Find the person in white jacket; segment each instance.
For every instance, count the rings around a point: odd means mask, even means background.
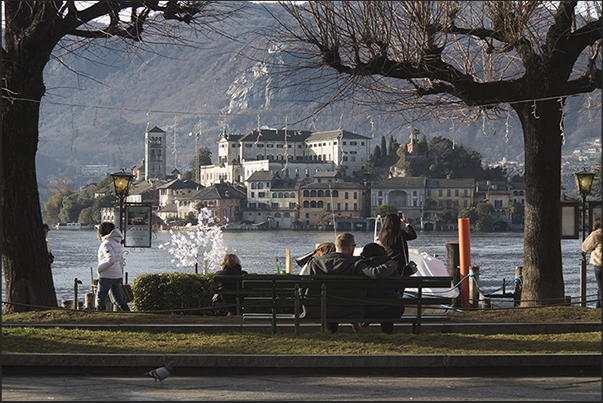
[[[96,300],[97,310],[105,310],[108,293],[110,290],[116,304],[124,311],[130,311],[129,307],[122,297],[121,289],[123,282],[123,251],[121,242],[122,238],[121,232],[111,222],[103,222],[98,229],[98,238],[101,243],[98,252],[98,264],[97,271],[99,278]]]
[[[593,224],[592,231],[582,244],[582,250],[585,252],[590,252],[590,264],[594,265],[595,277],[598,287],[598,296],[595,308],[601,308],[601,291],[603,280],[602,274],[603,272],[603,245],[601,223],[600,218],[597,218]]]

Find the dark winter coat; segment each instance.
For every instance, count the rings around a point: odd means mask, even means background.
[[[357,256],[337,252],[313,258],[309,263],[309,275],[356,275],[376,279],[382,279],[396,272],[397,266],[395,262],[390,259],[374,267],[370,265],[367,261]],[[328,307],[327,313],[327,317],[350,318],[359,318],[365,316],[365,307],[361,306],[354,306],[351,301],[349,306],[340,306]],[[327,289],[327,295],[345,298],[366,297],[366,290]],[[303,316],[311,318],[316,318],[320,317],[320,306],[308,306],[304,308]],[[305,294],[309,296],[318,297],[318,294],[309,294],[309,290],[305,290]]]
[[[392,246],[388,247],[381,241],[380,241],[385,247],[389,257],[398,263],[398,273],[403,276],[409,276],[413,273],[407,270],[404,270],[409,262],[409,256],[407,240],[413,240],[417,238],[417,235],[412,226],[408,225],[405,230],[401,230],[401,236],[397,238]]]
[[[219,283],[217,293],[220,294],[220,301],[227,304],[237,304],[236,295],[229,294],[221,295],[220,292],[222,290],[236,290],[236,281],[231,282]],[[231,267],[227,267],[222,270],[215,273],[217,275],[240,275],[249,274],[243,270],[239,264],[237,264]],[[236,306],[227,308],[228,312],[235,314],[236,312]],[[241,295],[240,300],[242,304],[243,298]]]

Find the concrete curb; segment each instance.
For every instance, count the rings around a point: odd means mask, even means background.
[[[5,353],[2,357],[2,371],[4,375],[54,375],[58,374],[93,375],[139,375],[170,360],[176,360],[177,372],[187,376],[209,374],[217,375],[232,374],[279,374],[284,375],[301,374],[420,376],[495,376],[600,376],[602,367],[601,354],[514,354],[492,355],[284,355],[143,355],[99,354],[27,354]]]
[[[593,332],[603,331],[602,322],[568,322],[566,323],[426,323],[421,325],[421,333],[454,333],[490,335],[495,334],[519,334],[523,335],[538,334],[551,334]],[[243,324],[116,324],[112,325],[104,324],[100,325],[90,324],[2,324],[6,328],[15,327],[54,328],[117,331],[144,332],[162,333],[166,332],[179,333],[242,333],[246,332],[271,333],[271,324],[252,324],[247,323]],[[301,324],[299,333],[314,333],[320,331],[320,324]],[[412,324],[395,324],[396,333],[412,333]],[[278,333],[294,333],[294,324],[279,324],[277,328]],[[381,333],[380,325],[372,324],[362,332]],[[351,332],[351,325],[341,323],[340,332]]]

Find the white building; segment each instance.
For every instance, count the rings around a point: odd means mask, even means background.
[[[221,180],[233,183],[244,182],[256,171],[279,171],[282,178],[311,178],[316,172],[341,171],[343,175],[354,175],[365,168],[364,163],[370,154],[369,145],[370,138],[343,130],[314,133],[307,131],[300,131],[267,129],[253,131],[244,135],[222,134],[218,141],[218,161],[214,164],[200,167],[199,177],[201,185],[208,186]]]

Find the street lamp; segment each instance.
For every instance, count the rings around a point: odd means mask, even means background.
[[[591,192],[591,188],[595,174],[595,173],[586,171],[586,168],[583,168],[583,171],[575,173],[574,174],[577,190],[582,196],[582,243],[584,242],[586,235],[586,225],[585,221],[586,215],[586,196]],[[580,267],[580,282],[581,304],[582,307],[586,307],[586,269],[587,265],[585,252],[581,250]]]
[[[111,174],[113,181],[116,196],[119,198],[120,205],[119,218],[119,228],[122,233],[122,244],[125,238],[124,227],[125,222],[124,213],[124,200],[128,195],[130,186],[133,178],[133,174],[127,173],[123,169],[119,172]]]

